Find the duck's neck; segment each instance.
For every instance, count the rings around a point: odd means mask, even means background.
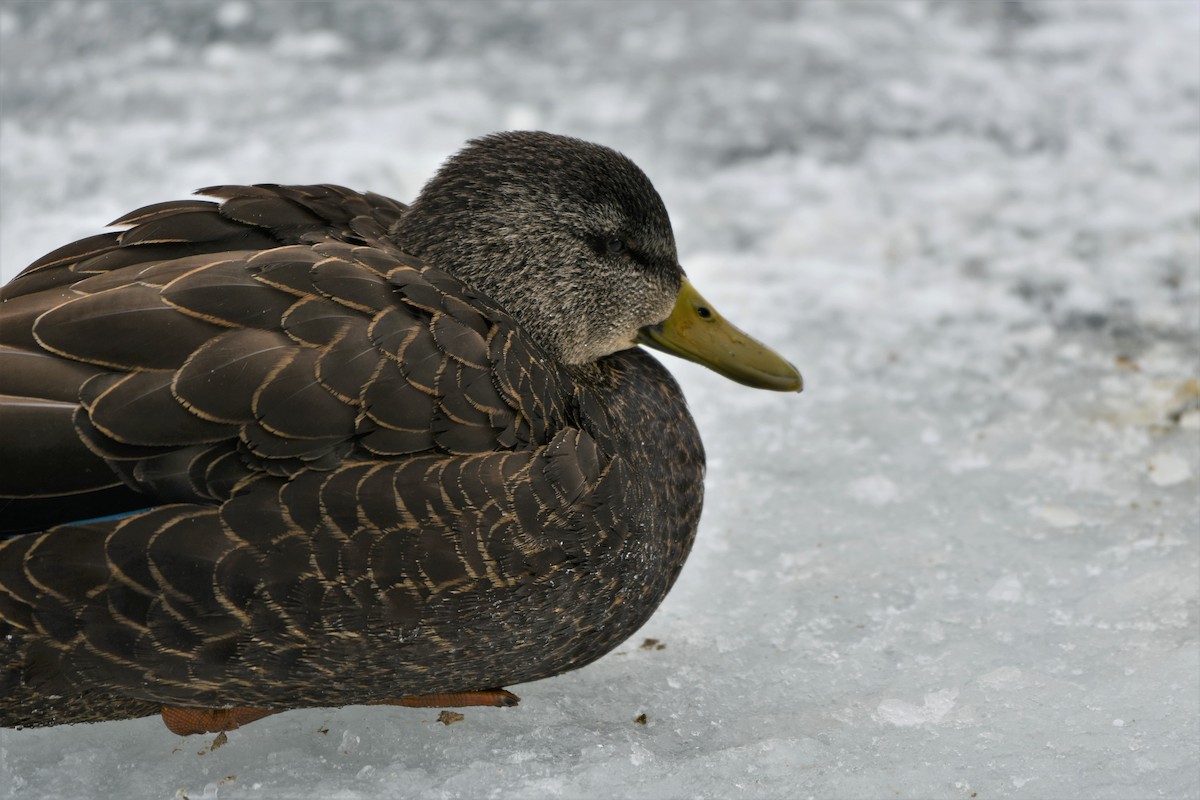
[[[623,605],[630,613],[618,626],[626,629],[620,640],[634,632],[655,610],[677,578],[694,541],[702,506],[705,457],[700,437],[678,384],[666,369],[642,349],[618,352],[585,366],[570,368],[581,384],[595,388],[604,399],[610,442],[631,472],[633,497],[626,499],[630,540],[624,552],[622,591],[628,594]]]
[[[525,332],[544,349],[552,360],[562,363],[576,363],[582,360],[577,343],[587,343],[592,336],[585,322],[597,312],[585,305],[577,307],[583,296],[576,286],[572,273],[557,263],[529,264],[530,254],[519,247],[521,241],[486,218],[481,219],[460,210],[444,211],[440,204],[419,198],[389,230],[390,239],[407,254],[451,274],[502,308],[520,323]],[[574,308],[577,313],[567,314],[555,309]],[[531,276],[538,276],[538,282],[531,285]]]

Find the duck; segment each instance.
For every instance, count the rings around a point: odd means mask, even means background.
[[[160,716],[174,734],[222,732],[284,710],[357,705],[511,706],[519,699],[505,688],[577,669],[614,650],[648,620],[678,577],[698,530],[703,494],[705,451],[679,385],[646,347],[688,359],[751,388],[796,392],[803,380],[789,361],[729,323],[691,284],[680,265],[668,212],[645,172],[609,147],[547,132],[509,131],[474,139],[444,163],[411,204],[335,185],[223,185],[200,190],[195,198],[148,205],[34,262],[0,290],[0,727],[19,728]]]

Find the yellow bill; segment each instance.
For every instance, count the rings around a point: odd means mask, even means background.
[[[737,382],[748,386],[778,391],[802,391],[803,379],[797,369],[775,352],[725,320],[694,288],[684,277],[673,311],[664,322],[640,329],[637,342],[703,365]]]

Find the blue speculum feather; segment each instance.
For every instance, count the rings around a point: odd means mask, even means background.
[[[152,510],[152,508],[144,508],[135,510],[126,511],[109,515],[73,521],[65,524],[83,524],[112,521],[129,517]]]

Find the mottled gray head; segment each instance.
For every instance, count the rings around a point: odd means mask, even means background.
[[[626,157],[608,148],[572,138],[540,132],[507,132],[476,139],[441,168],[396,226],[396,238],[407,251],[459,277],[488,294],[512,314],[551,355],[567,363],[584,363],[632,345],[639,328],[664,321],[670,313],[682,280],[669,218],[661,199],[645,174]]]

